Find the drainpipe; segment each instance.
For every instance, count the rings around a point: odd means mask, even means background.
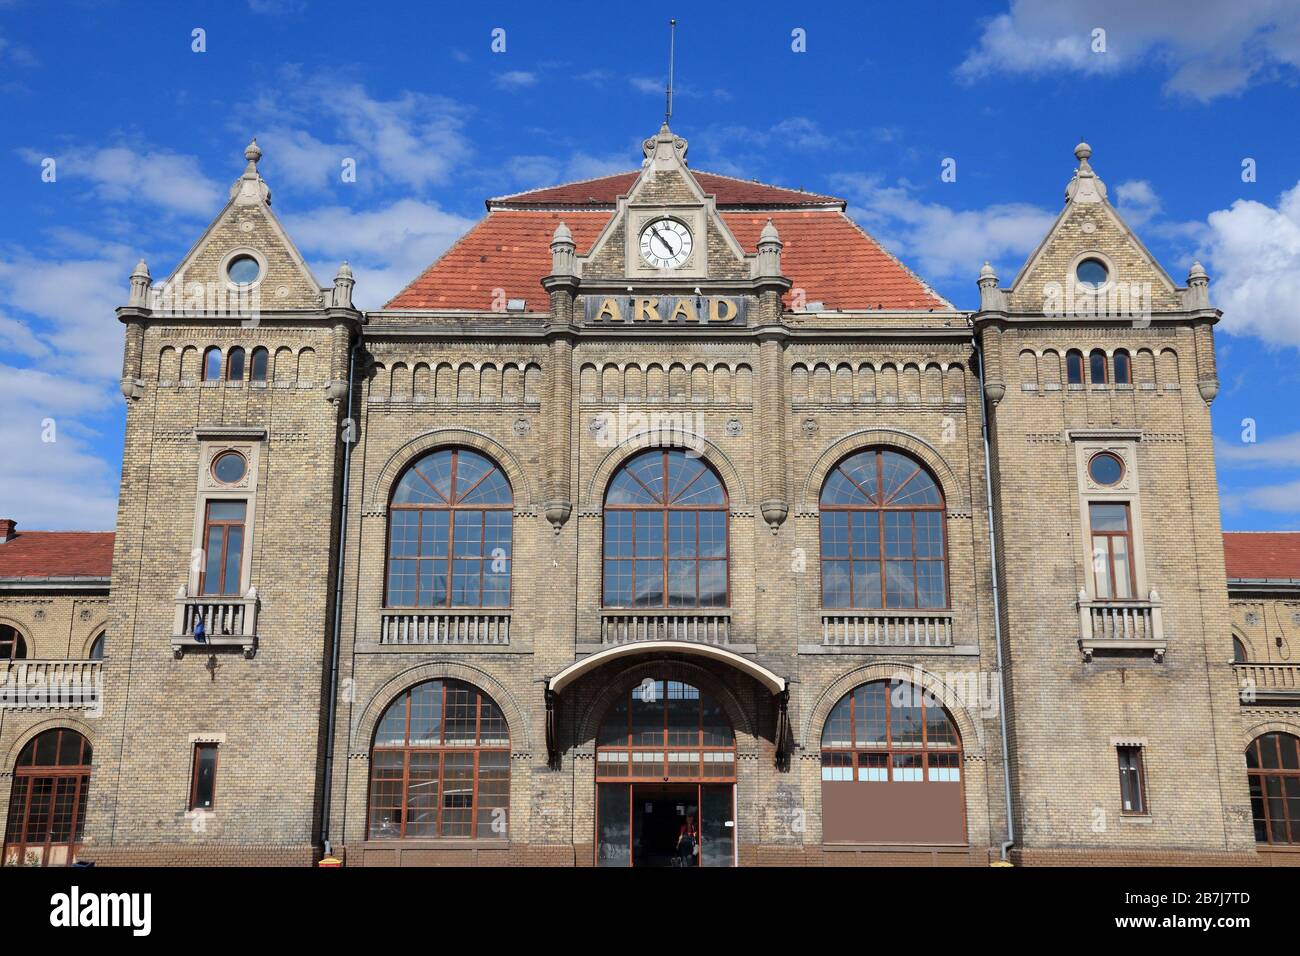
[[[354,428],[346,428],[344,432],[345,452],[343,467],[341,504],[332,635],[331,669],[327,724],[327,736],[323,784],[321,839],[324,857],[332,855],[329,827],[331,801],[338,685],[342,593],[349,494],[350,452]],[[356,351],[360,344],[359,339],[349,351],[346,405],[347,416],[351,416],[353,408],[352,393]]]
[[[1007,840],[1001,844],[1001,860],[1008,863],[1008,851],[1015,842],[1015,830],[1012,803],[1006,711],[1006,698],[1007,676],[1003,659],[999,577],[998,573],[999,555],[994,517],[990,446],[988,404],[985,392],[985,363],[977,335],[972,331],[972,344],[977,356],[979,374],[982,436],[985,471],[987,518],[991,559],[991,572],[997,664],[1000,677],[999,707],[1002,757],[1007,820]]]

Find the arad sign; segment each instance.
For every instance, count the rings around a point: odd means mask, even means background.
[[[662,295],[619,295],[613,296],[585,295],[585,323],[597,325],[624,324],[676,324],[745,325],[748,301],[744,296]]]

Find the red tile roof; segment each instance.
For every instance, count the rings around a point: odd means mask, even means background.
[[[1223,536],[1227,578],[1234,579],[1300,580],[1300,532],[1225,532]]]
[[[755,253],[760,230],[770,217],[783,240],[782,269],[809,303],[821,301],[830,310],[867,309],[952,310],[951,306],[838,209],[800,209],[787,207],[768,210],[721,212],[722,218],[746,251]],[[490,310],[495,297],[526,299],[528,311],[545,311],[548,303],[539,282],[551,269],[550,239],[561,219],[571,231],[579,254],[587,254],[611,215],[610,211],[567,210],[561,211],[495,209],[385,306],[393,310],[436,309]]]
[[[753,206],[771,207],[778,206],[837,205],[843,209],[846,200],[838,197],[775,186],[713,173],[691,171],[704,193],[715,196],[718,207]],[[613,205],[619,197],[629,191],[641,171],[636,170],[599,178],[573,182],[487,200],[489,210],[496,206],[581,205]]]
[[[14,537],[0,545],[0,578],[97,577],[109,577],[111,569],[114,536],[113,532],[79,532],[19,531]]]

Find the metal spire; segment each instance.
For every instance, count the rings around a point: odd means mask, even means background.
[[[666,92],[666,105],[665,126],[669,123],[672,113],[673,79],[675,52],[675,31],[676,19],[670,19],[670,50],[668,80]]]

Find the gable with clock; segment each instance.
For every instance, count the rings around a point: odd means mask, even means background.
[[[651,286],[689,280],[692,286],[712,280],[747,280],[751,270],[745,251],[716,212],[714,198],[705,194],[685,164],[686,140],[673,134],[666,124],[642,145],[645,156],[641,173],[626,195],[619,198],[615,213],[579,266],[585,286],[602,280],[648,282]]]

